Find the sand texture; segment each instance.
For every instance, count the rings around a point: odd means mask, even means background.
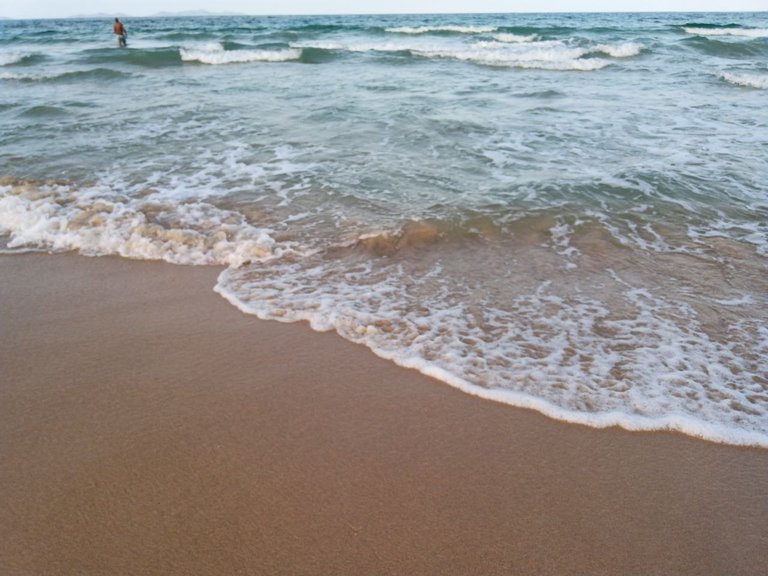
[[[497,575],[762,575],[768,570],[768,450],[717,445],[676,434],[596,430],[554,422],[538,414],[472,398],[443,384],[391,364],[333,334],[317,334],[305,326],[263,322],[239,312],[211,290],[219,270],[105,258],[34,255],[0,256],[0,575],[62,575]]]

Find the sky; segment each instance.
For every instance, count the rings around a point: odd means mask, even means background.
[[[0,17],[21,18],[52,18],[86,14],[105,13],[125,14],[134,16],[151,15],[162,11],[171,12],[195,10],[207,10],[211,12],[233,12],[247,14],[332,14],[365,13],[450,13],[473,12],[611,12],[676,11],[768,11],[768,0],[538,0],[534,2],[515,2],[507,0],[375,0],[360,1],[340,0],[68,0],[3,0],[0,4]]]

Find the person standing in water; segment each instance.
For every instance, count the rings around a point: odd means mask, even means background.
[[[125,28],[118,18],[115,18],[115,23],[113,27],[113,31],[118,37],[118,47],[127,47],[127,32]]]

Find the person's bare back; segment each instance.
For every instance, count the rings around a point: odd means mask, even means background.
[[[115,18],[115,23],[113,27],[113,31],[118,37],[118,45],[121,47],[127,47],[127,33],[123,25],[118,18]]]

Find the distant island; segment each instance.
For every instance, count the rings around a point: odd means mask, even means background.
[[[207,16],[240,16],[244,14],[233,12],[211,12],[204,10],[191,10],[193,11],[171,12],[162,12],[152,15],[152,17],[184,17]]]
[[[127,18],[132,17],[127,14],[123,13],[93,13],[91,14],[80,14],[67,17],[65,18],[78,19],[90,19],[111,18],[116,17],[123,18]]]
[[[68,17],[74,19],[90,19],[111,18],[115,17],[124,18],[159,18],[182,17],[205,17],[228,16],[240,16],[244,14],[229,12],[211,12],[204,10],[190,10],[192,11],[169,12],[160,12],[152,15],[134,16],[123,13],[103,13],[81,14]]]

